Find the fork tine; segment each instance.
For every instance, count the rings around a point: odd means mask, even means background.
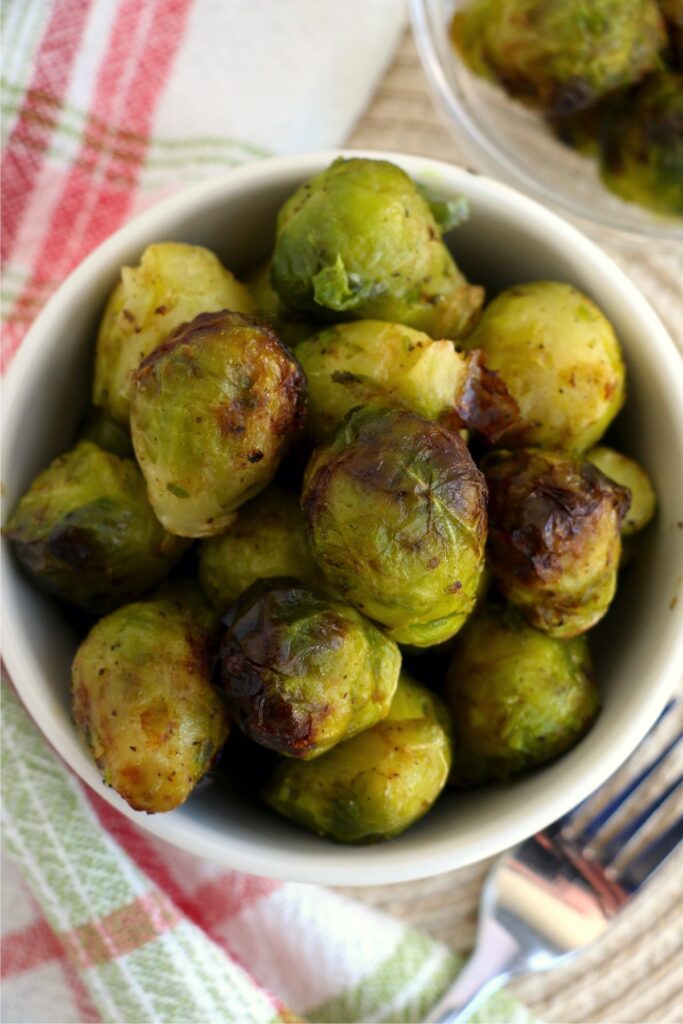
[[[683,783],[683,774],[673,782],[655,799],[629,822],[610,840],[601,847],[598,856],[601,863],[606,865],[613,861],[630,840],[634,838],[643,826],[655,813],[676,791]]]
[[[670,699],[660,714],[650,731],[654,730],[678,703],[678,698],[674,697],[675,698]]]
[[[659,836],[654,840],[628,864],[626,868],[619,872],[619,883],[625,888],[633,892],[637,890],[660,865],[668,858],[683,841],[683,816],[676,820]]]
[[[683,737],[682,731],[673,740],[655,759],[613,797],[591,820],[586,823],[576,837],[578,841],[585,844],[591,841],[618,810],[642,784],[656,771],[675,748]]]

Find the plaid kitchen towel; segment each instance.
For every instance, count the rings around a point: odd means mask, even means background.
[[[3,11],[3,235],[3,363],[8,365],[32,319],[57,285],[89,251],[137,211],[188,182],[258,156],[340,145],[368,100],[392,52],[405,19],[401,0],[78,0],[5,0]],[[96,1021],[220,1024],[306,1019],[313,1021],[417,1021],[458,970],[458,961],[444,946],[390,918],[324,890],[227,872],[152,837],[84,788],[44,742],[9,686],[3,686],[2,796],[3,800],[2,1021],[59,1024]],[[481,1011],[481,1020],[527,1021],[528,1014],[503,994]]]

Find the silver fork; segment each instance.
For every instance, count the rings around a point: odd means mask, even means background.
[[[640,832],[660,808],[664,808],[681,788],[683,776],[679,777],[605,842],[599,840],[605,826],[655,772],[663,766],[683,736],[680,732],[652,762],[586,821],[585,810],[599,798],[600,790],[563,818],[501,856],[490,869],[481,894],[479,923],[474,953],[449,990],[433,1008],[424,1024],[453,1024],[466,1020],[480,1003],[515,974],[542,971],[567,960],[606,931],[611,921],[683,841],[683,815],[679,814],[658,836],[637,849]],[[660,717],[658,725],[676,704],[672,700]]]

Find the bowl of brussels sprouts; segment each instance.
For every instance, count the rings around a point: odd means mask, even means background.
[[[254,874],[330,884],[375,884],[428,876],[487,857],[546,825],[598,787],[629,755],[667,702],[683,658],[683,601],[678,601],[683,561],[683,370],[673,343],[647,302],[605,254],[560,217],[504,185],[435,161],[395,154],[317,153],[252,164],[184,190],[134,219],[81,263],[36,319],[7,377],[3,415],[5,662],[24,703],[49,741],[86,784],[143,827],[182,848]]]
[[[602,240],[630,245],[683,241],[683,4],[678,0],[480,0],[410,0],[414,34],[428,84],[453,133],[475,165],[570,216]]]

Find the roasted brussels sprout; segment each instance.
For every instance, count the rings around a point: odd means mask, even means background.
[[[361,320],[328,328],[297,345],[295,352],[306,374],[308,385],[307,431],[318,441],[330,440],[349,410],[359,405],[403,406],[430,420],[437,420],[443,415],[453,414],[457,395],[464,383],[467,371],[466,361],[449,340],[433,340],[426,334],[401,325],[372,320]]]
[[[623,198],[662,213],[683,215],[683,74],[672,73],[653,75],[624,98],[623,102],[612,110],[601,139],[602,177],[608,187]]]
[[[587,453],[586,459],[594,465],[609,479],[630,492],[630,505],[621,526],[622,537],[630,536],[642,530],[653,518],[656,507],[656,494],[647,473],[636,461],[606,446],[598,446]]]
[[[325,586],[325,581],[312,556],[308,542],[306,521],[296,496],[273,485],[240,509],[236,522],[220,535],[206,539],[201,543],[199,557],[199,576],[204,591],[215,607],[224,611],[257,579],[286,576],[317,586]]]
[[[485,606],[471,618],[457,638],[448,674],[447,693],[454,731],[454,760],[451,780],[458,785],[478,784],[494,780],[505,780],[522,771],[539,766],[569,749],[585,734],[599,710],[599,697],[592,676],[590,656],[586,638],[558,639],[531,628],[513,607]]]
[[[133,447],[129,432],[114,421],[101,410],[93,407],[87,411],[81,422],[78,432],[78,440],[86,440],[92,442],[102,449],[124,458],[134,458]]]
[[[660,66],[660,55],[667,43],[664,24],[655,0],[542,0],[477,0],[456,14],[452,24],[453,40],[460,53],[473,70],[498,80],[509,93],[555,116],[569,115],[591,106],[614,89],[637,82],[648,72]]]
[[[264,799],[274,810],[313,831],[342,843],[370,843],[398,835],[430,809],[445,784],[451,764],[450,725],[446,708],[434,694],[402,672],[387,718],[311,763],[281,761],[264,791]]]
[[[305,381],[301,368],[266,324],[240,314],[227,311],[203,314],[181,327],[145,359],[133,377],[131,428],[136,455],[148,486],[150,500],[160,521],[172,533],[195,538],[221,532],[234,518],[235,509],[269,484],[292,436],[296,434],[303,419],[305,400]]]
[[[383,624],[388,635],[398,642],[423,647],[439,643],[456,633],[473,607],[483,566],[486,531],[486,485],[459,434],[403,410],[361,408],[348,415],[332,443],[315,452],[306,470],[302,503],[309,520],[313,555],[330,580],[351,603],[369,617]]]
[[[630,502],[628,491],[609,480],[589,462],[582,462],[565,454],[537,449],[523,449],[512,452],[494,452],[487,456],[482,464],[489,490],[489,563],[505,596],[522,611],[532,625],[557,637],[573,637],[589,629],[604,615],[614,595],[621,550],[620,527]]]
[[[442,209],[437,210],[439,222],[410,177],[396,165],[378,159],[339,159],[296,191],[280,210],[272,266],[272,283],[287,306],[329,320],[374,318],[408,325],[436,337],[459,337],[471,327],[483,300],[483,289],[468,285],[441,239]]]
[[[625,393],[625,371],[619,344],[611,324],[592,301],[571,285],[558,282],[534,282],[511,287],[495,298],[466,342],[467,348],[481,350],[486,354],[488,368],[498,373],[519,408],[521,424],[504,434],[502,440],[507,447],[530,445],[582,453],[599,440],[623,404]]]
[[[399,648],[353,609],[289,578],[257,580],[227,612],[218,662],[218,676],[237,724],[253,740],[280,753],[307,760],[321,755],[336,744],[375,724],[387,714],[398,681],[401,659]]]
[[[192,320],[200,313],[227,309],[245,313],[253,312],[253,302],[246,288],[225,269],[215,255],[205,248],[172,242],[149,245],[143,252],[139,266],[122,268],[120,281],[111,293],[100,326],[97,340],[92,401],[125,428],[128,424],[132,374],[143,360],[179,325]]]
[[[105,451],[88,441],[81,441],[71,450],[57,458],[34,480],[7,524],[5,531],[22,566],[43,590],[94,613],[102,613],[142,594],[162,578],[187,547],[187,542],[167,534],[156,518],[148,501],[143,477],[135,463]]]
[[[107,784],[111,785],[134,809],[150,813],[170,810],[182,804],[213,763],[228,734],[228,714],[223,696],[210,684],[210,612],[203,613],[197,605],[168,597],[125,605],[99,621],[79,647],[72,668],[73,716]]]
[[[303,339],[315,333],[319,325],[286,307],[272,286],[270,279],[271,271],[270,262],[260,266],[247,278],[246,283],[254,302],[257,312],[270,321],[276,333],[286,346],[292,348]]]

